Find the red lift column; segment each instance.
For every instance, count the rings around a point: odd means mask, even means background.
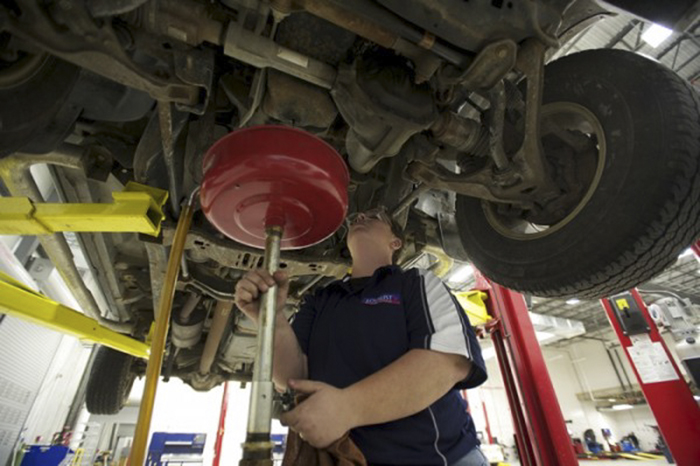
[[[637,289],[600,300],[629,360],[639,384],[658,424],[660,430],[678,466],[696,466],[700,464],[700,409],[651,317],[646,306]]]
[[[489,314],[494,317],[489,326],[513,416],[517,442],[520,453],[520,463],[524,466],[577,466],[578,464],[558,401],[529,315],[527,306],[522,295],[490,282],[477,273],[476,288],[488,293],[489,297],[486,303]]]
[[[218,466],[220,465],[223,442],[225,430],[225,423],[228,406],[228,382],[224,382],[223,387],[222,403],[221,407],[217,433],[215,444],[215,451],[212,466]]]

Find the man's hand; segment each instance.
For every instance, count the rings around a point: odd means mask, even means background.
[[[289,279],[285,272],[278,271],[272,277],[265,269],[258,269],[246,273],[237,283],[235,289],[236,304],[240,310],[257,323],[260,309],[260,298],[262,294],[267,291],[275,285],[277,285],[277,312],[280,313],[285,307],[289,286]]]
[[[353,408],[346,401],[342,390],[321,382],[306,380],[290,380],[288,385],[298,393],[309,395],[306,399],[290,412],[284,413],[281,417],[282,423],[299,433],[302,438],[316,448],[325,448],[340,438],[354,426]]]

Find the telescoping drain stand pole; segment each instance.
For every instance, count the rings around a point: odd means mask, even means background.
[[[272,275],[279,269],[281,250],[298,249],[319,243],[334,233],[344,220],[348,206],[347,188],[349,177],[346,166],[339,154],[330,146],[320,139],[303,131],[283,126],[260,126],[248,128],[231,133],[217,142],[204,157],[204,177],[201,194],[202,208],[207,218],[218,230],[236,241],[253,247],[265,249],[264,269]],[[272,377],[275,321],[277,302],[277,287],[273,286],[261,296],[258,336],[246,440],[243,446],[242,466],[272,466],[272,446],[270,435],[274,389]]]
[[[243,445],[243,458],[239,465],[245,465],[272,464],[272,443],[270,439],[270,427],[272,416],[272,401],[274,393],[274,386],[272,378],[275,320],[277,304],[277,286],[273,286],[262,295],[259,318],[256,358],[253,374],[246,441]],[[271,225],[266,228],[266,240],[264,262],[264,268],[271,276],[278,270],[280,259],[280,249],[283,232],[283,225]]]

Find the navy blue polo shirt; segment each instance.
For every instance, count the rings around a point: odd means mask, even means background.
[[[370,464],[395,465],[447,466],[460,459],[479,444],[472,419],[458,390],[475,387],[486,381],[486,370],[477,339],[464,311],[440,279],[428,271],[417,269],[405,271],[393,266],[379,268],[361,289],[354,291],[347,280],[334,282],[306,297],[292,323],[292,327],[307,358],[309,379],[324,382],[339,388],[348,387],[387,366],[412,349],[425,349],[464,355],[472,361],[472,369],[468,377],[429,407],[409,417],[387,423],[353,429],[350,435]]]

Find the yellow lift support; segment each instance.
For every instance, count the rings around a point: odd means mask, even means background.
[[[158,237],[164,217],[162,208],[168,197],[168,191],[129,182],[123,191],[113,193],[114,203],[108,204],[34,203],[26,197],[0,197],[0,235],[47,235],[65,231],[80,232],[136,232]],[[82,340],[98,343],[140,358],[148,359],[150,351],[148,344],[101,326],[98,322],[80,312],[62,305],[35,291],[0,271],[0,311],[14,317],[74,336]]]
[[[168,197],[168,192],[129,181],[123,191],[112,193],[114,202],[110,204],[90,203],[34,203],[26,197],[0,197],[0,235],[43,235],[66,231],[77,232],[136,232],[158,237],[163,217],[162,208]]]
[[[171,250],[156,320],[153,330],[152,346],[106,328],[83,314],[53,301],[0,272],[0,312],[75,336],[80,339],[95,342],[147,360],[146,381],[132,453],[132,464],[143,464],[148,431],[163,357],[174,292],[187,235],[194,211],[193,205],[199,190],[195,190],[190,197],[179,219]],[[17,235],[47,235],[65,231],[80,232],[135,232],[158,236],[164,216],[162,210],[169,192],[130,182],[121,193],[113,193],[114,204],[61,204],[33,203],[29,198],[17,197],[0,198],[0,234]]]
[[[484,324],[493,318],[488,313],[484,302],[488,295],[484,292],[476,290],[472,290],[468,291],[455,293],[456,298],[461,305],[467,315],[472,326],[478,326]]]
[[[94,320],[77,311],[58,303],[26,286],[0,271],[0,312],[64,333],[74,336],[82,340],[91,341],[140,358],[147,359],[149,354],[149,346],[145,343],[103,327]]]

